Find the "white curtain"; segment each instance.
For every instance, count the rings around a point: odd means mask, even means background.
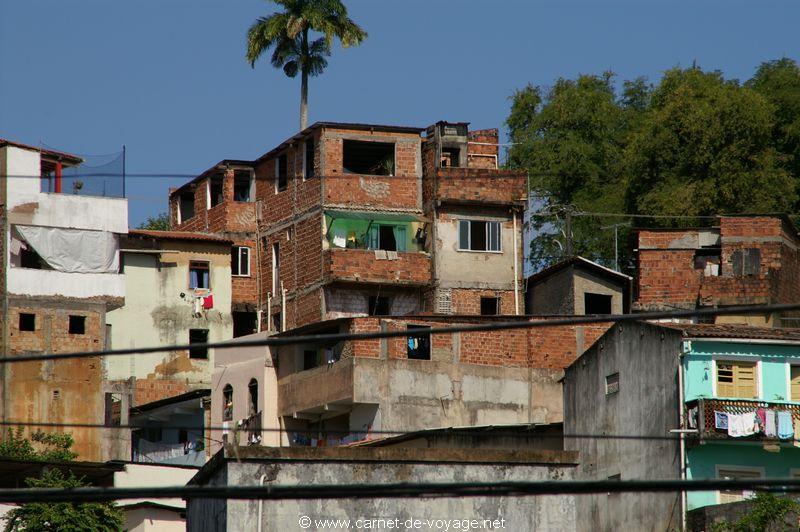
[[[15,228],[22,237],[36,252],[43,260],[55,270],[71,273],[117,273],[119,268],[118,236],[113,233],[102,231],[93,231],[33,226],[16,225]]]

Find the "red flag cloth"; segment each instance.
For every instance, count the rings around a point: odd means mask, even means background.
[[[213,308],[213,295],[208,295],[210,296],[203,297],[203,308],[207,310]]]

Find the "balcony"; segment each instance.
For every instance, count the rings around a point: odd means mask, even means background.
[[[698,439],[721,440],[732,438],[725,429],[716,429],[714,412],[722,412],[730,414],[742,414],[755,411],[760,408],[777,411],[782,410],[790,410],[794,422],[797,423],[800,418],[800,404],[794,404],[753,400],[715,399],[700,399],[686,402],[686,419],[690,421],[689,428],[693,417],[698,431],[697,435]],[[750,440],[754,441],[771,440],[778,441],[777,438],[768,438],[761,432],[750,436],[734,438],[738,440]]]
[[[527,197],[527,176],[522,172],[517,171],[470,168],[441,168],[436,171],[436,185],[435,198],[444,203],[472,203],[506,205],[513,204],[523,204]]]
[[[422,286],[430,283],[431,275],[431,260],[429,254],[422,252],[393,252],[389,251],[340,248],[334,248],[324,251],[325,276],[328,281],[343,281],[367,283],[410,285]]]
[[[262,412],[260,411],[240,421],[239,428],[243,436],[246,437],[246,445],[259,445],[262,440]]]

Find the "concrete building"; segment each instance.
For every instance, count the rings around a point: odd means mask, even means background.
[[[526,281],[526,313],[538,315],[580,315],[603,314],[621,314],[630,312],[632,278],[626,275],[579,256],[574,256],[552,265],[529,277]]]
[[[566,370],[564,380],[564,433],[640,436],[660,438],[671,435],[676,439],[565,439],[565,449],[579,451],[581,459],[575,475],[577,479],[673,479],[791,477],[800,469],[800,451],[787,441],[800,426],[800,371],[800,332],[796,329],[778,329],[738,325],[684,324],[651,324],[638,322],[615,325]],[[681,513],[744,499],[749,494],[740,490],[723,492],[689,492],[683,499],[679,493],[651,494],[590,495],[577,500],[578,530],[617,530],[621,527],[642,530],[665,530],[681,527]],[[760,408],[766,413],[789,412],[789,434],[783,442],[775,435],[767,437],[762,430],[734,435],[714,417],[750,414],[750,429]],[[677,429],[685,431],[683,441],[678,440]]]
[[[131,230],[123,240],[122,259],[127,298],[124,305],[108,314],[112,346],[117,349],[169,345],[214,342],[230,339],[233,334],[230,240],[208,233],[165,231]],[[213,364],[213,353],[202,348],[181,351],[108,357],[104,361],[107,378],[113,381],[135,380],[135,406],[199,388],[209,388]]]
[[[725,307],[744,305],[790,303],[800,299],[800,273],[797,253],[800,242],[796,228],[787,216],[722,216],[717,226],[697,229],[638,229],[636,249],[638,275],[635,311]],[[794,312],[780,315],[729,315],[715,317],[715,323],[740,323],[760,326],[795,327],[800,319]]]
[[[64,168],[77,166],[83,161],[74,155],[32,147],[6,140],[0,140],[0,202],[3,206],[2,270],[3,326],[2,351],[11,355],[27,353],[57,353],[100,350],[108,346],[110,338],[107,313],[124,304],[125,282],[119,272],[119,240],[127,231],[127,201],[123,198],[95,197],[61,193],[61,175]],[[101,358],[86,357],[71,360],[5,364],[0,382],[3,420],[52,423],[126,424],[130,391],[125,383],[106,383]],[[83,460],[104,460],[129,456],[130,443],[121,431],[112,429],[76,428],[71,431],[75,439],[74,449]]]
[[[256,484],[290,486],[413,483],[524,481],[572,479],[577,455],[562,451],[508,451],[445,449],[361,448],[304,449],[250,447],[224,448],[191,480],[190,485],[252,486]],[[465,530],[464,520],[478,520],[484,529],[527,530],[573,530],[575,526],[575,496],[499,497],[490,495],[469,497],[276,500],[189,499],[187,505],[187,531],[277,531],[297,529],[300,517],[307,516],[310,530],[342,528],[389,529],[385,522],[392,519],[392,527],[401,530],[426,529],[445,529],[444,522],[414,525],[413,520],[449,520],[449,530]],[[323,524],[327,520],[350,520],[350,525]],[[384,519],[383,523],[365,523],[363,519]]]

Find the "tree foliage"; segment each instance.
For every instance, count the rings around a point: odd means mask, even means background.
[[[536,209],[547,216],[536,216],[530,221],[535,234],[530,255],[536,265],[548,264],[566,255],[565,213],[571,211],[574,252],[611,265],[614,254],[613,225],[627,222],[654,225],[699,224],[699,219],[665,219],[660,216],[699,216],[735,213],[784,212],[797,210],[800,184],[800,69],[792,59],[763,62],[752,79],[743,84],[726,78],[719,72],[696,68],[668,70],[655,86],[642,77],[617,84],[612,73],[557,80],[552,87],[528,86],[512,95],[508,124],[512,145],[508,155],[508,167],[527,169]],[[588,217],[581,213],[620,213],[656,216],[643,222],[626,217]],[[625,261],[627,227],[620,227],[620,250]]]
[[[796,515],[792,525],[787,518],[790,513],[797,514],[800,510],[800,504],[794,500],[786,497],[779,497],[771,493],[758,492],[752,502],[751,510],[735,523],[717,523],[710,528],[712,532],[780,532],[792,530],[797,530]]]
[[[112,503],[86,503],[82,504],[62,503],[26,503],[9,511],[5,517],[5,532],[28,531],[71,531],[88,530],[104,532],[121,530],[124,523],[124,514]],[[6,431],[0,443],[0,458],[5,459],[50,462],[68,462],[74,460],[78,455],[71,450],[74,441],[70,434],[35,432],[26,438],[22,428]],[[74,488],[86,486],[82,479],[77,477],[70,471],[66,475],[61,469],[55,467],[45,469],[40,478],[28,478],[24,481],[29,488]]]
[[[171,229],[171,226],[169,213],[162,213],[152,217],[148,217],[146,221],[142,223],[138,226],[138,229],[153,230],[158,230],[167,231]]]

